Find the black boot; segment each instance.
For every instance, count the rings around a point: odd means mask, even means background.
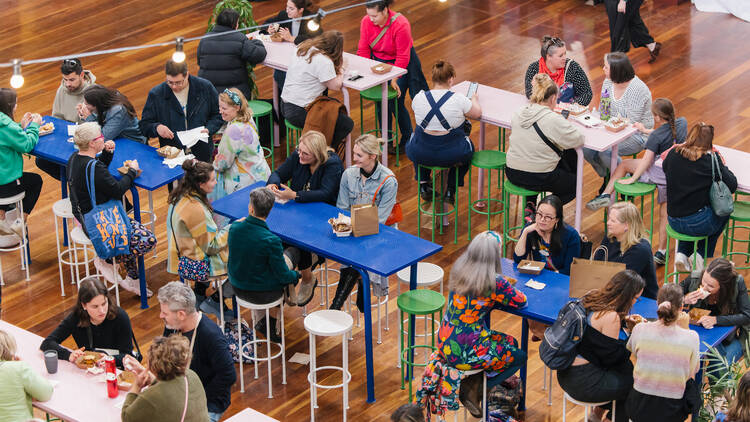
[[[483,374],[482,372],[469,376],[461,380],[459,390],[459,399],[464,406],[473,416],[478,418],[482,417],[481,400],[481,387],[483,379]]]
[[[363,289],[361,285],[358,289],[356,300],[356,305],[360,313],[364,313],[364,302],[363,297],[365,296],[361,293]]]
[[[341,269],[339,281],[334,299],[331,304],[330,309],[340,310],[358,281],[359,277],[358,271],[350,267],[346,267]]]

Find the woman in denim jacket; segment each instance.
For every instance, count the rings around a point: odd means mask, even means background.
[[[79,117],[83,120],[96,122],[100,125],[102,134],[107,140],[114,140],[118,138],[127,138],[142,143],[147,143],[147,138],[140,132],[137,115],[134,108],[126,96],[115,90],[110,89],[96,83],[84,90],[84,102],[78,105]]]
[[[373,204],[377,206],[379,223],[385,224],[396,202],[398,183],[392,171],[378,162],[384,140],[368,133],[354,140],[353,153],[354,165],[345,170],[342,176],[336,206],[342,209],[349,209],[354,205]],[[342,267],[340,278],[335,297],[331,305],[331,309],[340,309],[354,287],[359,281],[360,276],[357,270],[350,267]],[[375,295],[379,297],[388,295],[388,278],[371,273],[370,277],[375,287]],[[357,307],[363,312],[363,300],[359,289],[357,297]]]

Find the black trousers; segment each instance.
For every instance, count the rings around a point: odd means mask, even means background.
[[[55,179],[59,181],[61,178],[61,166],[53,162],[37,157],[35,161],[36,166],[41,170]]]
[[[561,160],[553,171],[545,173],[531,173],[506,167],[505,173],[511,183],[523,188],[541,192],[550,192],[559,197],[563,204],[566,204],[574,199],[576,191],[576,172],[567,170],[563,165]],[[536,198],[526,198],[526,202],[536,203]]]
[[[337,151],[339,145],[347,136],[352,130],[354,126],[353,120],[346,114],[342,112],[338,116],[334,129],[333,138],[330,142],[330,147],[336,151]],[[304,108],[291,103],[284,102],[281,107],[284,118],[294,125],[301,128],[304,127],[307,112]]]
[[[643,0],[628,0],[626,3],[626,10],[625,14],[617,12],[617,6],[620,0],[605,0],[605,5],[608,17],[609,23],[611,46],[611,51],[629,52],[631,42],[634,47],[644,47],[654,41],[640,15],[639,10]]]
[[[619,367],[607,369],[603,369],[591,364],[572,366],[557,372],[558,381],[562,389],[574,399],[585,402],[603,402],[616,400],[615,422],[627,422],[629,419],[626,408],[626,401],[633,384],[632,365],[629,361]],[[604,408],[611,408],[611,403],[609,405]]]
[[[35,173],[23,172],[20,178],[11,182],[0,186],[0,197],[5,198],[11,197],[25,191],[25,195],[22,201],[23,209],[23,213],[30,214],[34,207],[40,195],[43,181],[41,176]],[[0,206],[0,209],[7,211],[14,207],[11,205]]]

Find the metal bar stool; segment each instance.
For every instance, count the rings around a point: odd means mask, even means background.
[[[667,247],[665,257],[665,268],[668,268],[670,244],[670,239],[674,239],[677,241],[675,247],[675,256],[677,252],[677,247],[681,241],[693,243],[693,267],[697,266],[697,254],[698,242],[702,240],[704,241],[704,258],[707,254],[707,240],[708,236],[692,236],[683,234],[676,231],[667,223],[666,230]],[[675,257],[674,271],[668,274],[666,269],[665,272],[665,283],[670,281],[668,280],[672,275],[675,283],[678,282],[678,275],[681,274],[690,273],[691,272],[677,271],[676,259]]]
[[[479,420],[484,422],[488,421],[487,416],[488,411],[487,390],[487,379],[486,372],[482,369],[475,369],[463,371],[462,376],[462,380],[470,376],[478,373],[483,372],[483,390],[482,398],[483,396],[482,407],[482,418]],[[465,408],[464,409],[463,416],[464,421],[468,420],[467,411],[465,407],[459,403],[459,411],[461,407]],[[454,422],[458,422],[458,409],[454,414]],[[460,391],[460,385],[459,388]]]
[[[271,104],[265,101],[255,100],[248,101],[248,106],[252,111],[254,121],[257,129],[260,130],[260,125],[259,118],[266,116],[271,116],[273,108]],[[274,148],[273,118],[269,117],[269,131],[271,138],[269,145],[271,147],[260,147],[265,151],[264,158],[270,158],[271,166],[271,171],[275,171]]]
[[[615,192],[623,196],[625,201],[634,201],[635,198],[639,197],[641,198],[640,211],[642,218],[644,214],[644,204],[646,195],[650,195],[651,205],[649,239],[649,243],[653,245],[654,217],[654,193],[657,188],[655,184],[636,182],[629,184],[622,184],[616,181],[614,186]],[[605,226],[606,224],[606,209],[605,211]]]
[[[317,397],[318,399],[317,388],[329,389],[342,388],[343,392],[343,421],[345,422],[348,408],[348,385],[351,380],[351,374],[348,370],[348,347],[347,334],[352,329],[353,323],[352,317],[348,313],[337,310],[321,310],[312,313],[305,317],[304,322],[305,330],[309,332],[310,352],[310,371],[307,378],[310,384],[311,406],[311,422],[315,420],[315,410],[318,406]],[[342,335],[342,366],[317,366],[316,355],[316,336],[337,336]],[[342,383],[333,385],[318,384],[317,379],[317,372],[322,370],[332,370],[342,372]]]
[[[302,133],[302,128],[296,126],[291,123],[285,118],[284,122],[286,130],[286,156],[289,157],[290,153],[290,143],[293,143],[295,149],[299,143],[299,139]]]
[[[120,280],[118,272],[116,259],[112,258],[113,279],[111,280],[106,277],[97,269],[94,274],[90,274],[89,263],[93,262],[97,257],[92,243],[81,227],[75,226],[70,234],[70,238],[74,252],[73,255],[73,266],[75,266],[76,277],[75,281],[78,288],[82,282],[89,278],[101,278],[107,290],[115,290],[116,302],[118,306],[120,305],[119,294],[119,282]],[[81,278],[79,268],[82,264],[86,270],[86,276]],[[79,261],[78,251],[84,251],[84,257],[83,261]],[[89,260],[89,251],[91,251],[91,257]],[[108,283],[112,285],[107,287]]]
[[[733,255],[745,256],[746,264],[750,262],[750,240],[746,237],[745,239],[739,238],[735,235],[736,230],[745,230],[750,232],[750,225],[746,224],[742,225],[736,223],[746,223],[750,222],[750,202],[746,201],[740,201],[735,199],[733,211],[726,226],[723,239],[722,250],[722,255],[730,260]],[[737,251],[734,250],[734,242],[746,243],[748,248],[747,252]],[[737,270],[750,269],[750,266],[737,266]]]
[[[239,361],[241,385],[241,392],[245,393],[244,384],[244,373],[243,358],[253,361],[255,374],[255,379],[258,379],[258,370],[257,365],[258,361],[266,361],[268,374],[268,398],[273,398],[272,393],[272,381],[271,377],[272,367],[272,360],[280,357],[282,364],[282,384],[286,384],[285,334],[284,330],[283,296],[276,301],[266,304],[255,304],[235,296],[237,305],[237,325],[239,336]],[[242,339],[241,314],[241,308],[251,309],[252,319],[253,340],[245,344]],[[270,332],[270,317],[269,310],[279,306],[279,322],[281,325],[281,343],[276,343],[271,341]],[[265,339],[258,339],[256,335],[255,328],[256,321],[255,311],[265,310],[266,326]],[[257,348],[258,343],[265,343],[267,350],[266,357],[258,357]],[[253,349],[253,356],[244,356],[244,346],[252,345]],[[271,343],[280,347],[280,351],[273,355],[271,353]]]
[[[380,126],[381,124],[376,112],[375,124],[375,129],[366,131],[364,130],[363,117],[363,100],[375,102],[376,108],[382,103],[382,87],[379,85],[360,92],[360,122],[361,134],[372,133],[379,137],[383,137]],[[398,122],[398,107],[395,103],[397,99],[396,91],[389,85],[388,90],[387,99],[389,103],[389,108],[391,105],[390,101],[394,101],[393,105],[394,109],[393,130],[389,128],[387,131],[388,134],[387,143],[393,142],[396,152],[396,167],[399,167],[400,161],[399,129]]]
[[[439,265],[423,262],[417,263],[417,288],[428,288],[439,283],[440,285],[440,294],[443,294],[443,289],[444,271]],[[398,295],[400,295],[400,288],[401,284],[409,285],[410,281],[410,266],[397,272],[397,276],[399,281],[398,288]],[[428,316],[415,316],[415,320],[420,319],[424,319],[424,330],[423,334],[415,333],[415,337],[424,337],[424,343],[426,344],[429,333],[428,325],[428,321],[434,317],[430,315]],[[401,360],[399,356],[397,367],[401,368]],[[437,330],[433,330],[433,334],[437,334]],[[404,319],[402,323],[407,322]],[[438,325],[441,323],[438,320]]]
[[[569,396],[567,392],[564,392],[563,399],[563,422],[567,421],[566,420],[566,402],[569,401],[574,404],[585,407],[585,421],[588,421],[589,409],[591,407],[597,407],[605,405],[611,402],[593,403],[589,403],[576,400]],[[612,405],[612,412],[610,420],[615,421],[615,411],[616,401],[611,401]]]
[[[491,216],[504,213],[503,200],[493,199],[491,193],[492,184],[491,180],[492,170],[497,170],[500,175],[501,172],[504,183],[504,170],[506,163],[506,155],[504,152],[488,150],[483,150],[474,152],[469,170],[468,217],[468,239],[471,240],[471,220],[472,212],[487,216],[487,230],[491,230]],[[472,201],[472,173],[473,167],[488,170],[487,195],[485,198],[480,198]],[[492,204],[500,204],[500,210],[492,211]],[[479,204],[484,203],[484,210],[480,209]]]
[[[503,243],[507,248],[510,242],[517,242],[518,238],[513,236],[512,232],[518,230],[520,231],[524,226],[523,224],[511,227],[510,224],[510,196],[513,195],[520,197],[520,201],[525,207],[524,199],[528,196],[536,196],[541,193],[520,187],[505,179],[503,186]]]
[[[30,263],[30,258],[28,234],[26,223],[23,220],[23,206],[22,202],[25,196],[25,191],[11,197],[4,198],[0,198],[0,205],[16,205],[17,218],[21,220],[22,231],[18,245],[4,247],[0,248],[0,252],[10,252],[18,250],[20,251],[21,261],[21,269],[26,271],[26,281],[30,281],[29,271]],[[4,285],[4,279],[1,261],[0,262],[0,285]]]
[[[69,198],[65,198],[57,201],[53,204],[52,209],[54,217],[56,240],[56,247],[57,251],[61,294],[64,298],[65,295],[63,269],[63,264],[68,265],[71,277],[71,283],[76,283],[76,279],[73,270],[75,259],[73,255],[77,253],[76,249],[69,242],[66,247],[64,243],[61,246],[58,222],[58,218],[68,222],[62,226],[69,228],[76,226],[73,222],[74,216],[72,212],[72,206]],[[66,232],[64,239],[70,238],[70,234]]]
[[[312,271],[315,274],[323,273],[322,281],[319,277],[317,288],[321,289],[320,305],[322,308],[324,305],[326,310],[329,306],[329,288],[338,285],[339,281],[333,282],[329,282],[328,275],[329,271],[340,275],[340,269],[333,268],[329,268],[328,260],[326,259],[322,267],[319,267]],[[302,315],[307,317],[307,305],[304,305]]]
[[[433,188],[431,199],[428,199],[424,202],[430,202],[432,208],[428,209],[424,209],[422,203],[421,189],[418,189],[418,203],[417,236],[421,237],[421,215],[424,214],[432,217],[432,242],[435,242],[435,221],[438,216],[441,220],[439,226],[439,233],[443,235],[444,218],[451,214],[454,214],[454,244],[457,244],[458,214],[458,171],[455,172],[455,181],[456,191],[454,197],[453,209],[445,211],[443,199],[446,189],[445,187],[447,180],[446,172],[451,169],[449,167],[429,166],[424,166],[420,164],[417,168],[417,179],[421,181],[421,173],[422,169],[430,170]],[[440,174],[440,194],[438,199],[436,196],[437,187],[436,183],[438,171]],[[440,211],[436,211],[436,207],[440,209]]]

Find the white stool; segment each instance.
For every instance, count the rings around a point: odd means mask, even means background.
[[[566,402],[569,401],[574,404],[585,407],[585,421],[588,421],[589,407],[596,407],[603,406],[611,402],[610,401],[598,403],[589,403],[578,401],[569,396],[567,392],[564,392],[563,399],[563,422],[565,422],[566,418]],[[610,420],[615,421],[615,411],[616,401],[611,401],[612,405],[612,412]]]
[[[59,231],[58,218],[62,219],[64,223],[63,226],[66,227],[65,221],[67,224],[67,238],[70,239],[70,230],[74,225],[73,219],[72,206],[69,198],[65,198],[57,201],[53,204],[52,209],[54,217],[56,240],[61,293],[64,298],[65,295],[63,269],[63,264],[68,265],[71,275],[71,283],[76,283],[76,279],[73,270],[75,257],[72,255],[77,253],[70,240],[67,246],[61,245]]]
[[[96,253],[91,242],[81,227],[76,226],[70,233],[70,240],[74,253],[72,254],[73,260],[72,264],[75,268],[76,276],[75,281],[78,288],[82,282],[89,278],[101,278],[108,291],[114,289],[116,297],[116,302],[118,306],[120,305],[119,296],[119,288],[118,284],[119,275],[117,269],[116,259],[112,258],[113,273],[115,280],[109,280],[97,270],[94,274],[90,274],[89,263],[93,262],[96,257]],[[85,268],[86,277],[80,278],[79,268],[82,264]],[[84,254],[84,261],[79,261],[77,250],[83,250]],[[92,257],[88,257],[90,249]],[[108,282],[113,286],[107,287]]]
[[[27,228],[25,222],[22,226],[22,237],[17,245],[0,248],[0,252],[11,252],[16,250],[20,250],[21,260],[21,269],[26,271],[26,281],[30,281],[29,270],[29,258]],[[19,219],[23,220],[23,206],[22,201],[25,196],[25,191],[8,198],[0,198],[0,205],[16,205],[17,213]],[[1,261],[0,264],[0,284],[5,285],[4,281]]]
[[[543,378],[542,391],[547,390],[548,394],[548,406],[552,406],[552,384],[553,370],[544,365],[544,373]]]
[[[351,379],[351,374],[348,370],[348,348],[347,333],[352,329],[353,319],[348,313],[337,310],[322,310],[310,313],[304,320],[304,327],[309,334],[310,348],[310,371],[308,375],[308,380],[310,384],[311,404],[311,421],[315,421],[315,408],[317,408],[317,388],[331,389],[341,387],[343,391],[343,421],[345,422],[348,408],[348,385]],[[335,336],[342,335],[342,367],[332,366],[316,367],[316,336]],[[317,371],[325,369],[341,371],[342,375],[342,383],[333,385],[323,385],[317,383]]]
[[[246,308],[255,311],[264,310],[266,319],[266,338],[262,340],[257,339],[255,328],[255,313],[252,311],[252,320],[253,340],[246,344],[253,346],[253,357],[245,357],[245,359],[254,361],[255,380],[258,376],[257,361],[265,361],[269,364],[267,365],[268,375],[268,398],[273,398],[272,393],[272,381],[271,377],[272,367],[272,360],[281,356],[282,368],[282,384],[286,384],[285,347],[285,341],[283,303],[283,294],[282,297],[275,301],[267,304],[255,304],[236,297],[237,307],[237,322],[239,337],[239,347],[241,390],[244,394],[244,377],[243,364],[244,346],[241,334],[242,330],[241,325],[241,309]],[[279,322],[281,325],[281,344],[275,343],[270,340],[270,319],[269,310],[278,306],[280,310]],[[258,357],[257,348],[257,343],[266,343],[267,351],[267,356],[263,358]],[[271,356],[271,343],[280,347],[280,351]]]
[[[443,294],[443,288],[444,270],[439,266],[435,264],[423,262],[417,263],[417,288],[424,287],[428,287],[440,283],[440,293]],[[400,295],[400,285],[403,283],[409,285],[410,283],[411,267],[407,267],[397,272],[397,276],[399,280],[398,289]],[[416,330],[416,320],[423,319],[424,323],[424,330],[423,334],[415,333],[415,337],[424,337],[427,345],[428,327],[428,321],[432,319],[432,314],[425,316],[415,316],[415,332]],[[439,329],[441,321],[436,321],[437,328],[435,334]],[[397,361],[397,367],[401,367],[401,362],[399,358]],[[429,356],[426,349],[425,360],[427,360]],[[404,334],[408,334],[405,330]]]
[[[482,369],[476,369],[464,371],[462,375],[462,379],[480,372],[484,372],[483,377],[483,385],[482,389],[483,393],[482,410],[483,417],[482,417],[481,421],[487,421],[487,379],[486,372]],[[458,422],[458,410],[454,414],[454,422]],[[468,418],[466,409],[464,408],[464,420],[465,422]],[[459,407],[464,407],[459,404]]]

